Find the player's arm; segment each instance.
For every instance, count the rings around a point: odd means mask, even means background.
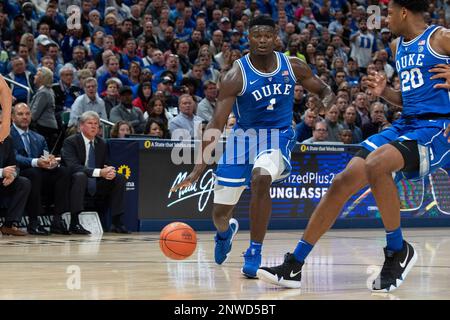
[[[376,96],[380,96],[391,104],[398,106],[402,106],[402,96],[400,90],[396,90],[391,87],[386,85],[387,83],[386,74],[380,74],[377,72],[373,72],[368,75],[367,84],[371,92]],[[396,39],[391,42],[390,46],[392,53],[395,58],[396,55],[397,43],[398,39]]]
[[[327,110],[332,106],[336,98],[331,88],[318,77],[313,73],[308,64],[301,60],[295,57],[289,57],[294,74],[296,78],[306,90],[313,93],[318,95],[326,109]]]
[[[434,50],[441,54],[446,56],[450,56],[450,29],[441,28],[436,32],[436,36],[433,36],[431,40],[431,45]],[[447,64],[439,64],[434,67],[429,71],[435,73],[430,79],[436,79],[440,78],[445,80],[445,83],[435,85],[434,88],[443,89],[450,89],[450,66]]]
[[[2,108],[2,124],[0,127],[0,143],[2,143],[10,133],[11,116],[12,100],[12,94],[10,89],[6,82],[2,76],[0,76],[0,104]]]
[[[172,191],[176,191],[178,189],[187,187],[197,180],[206,168],[211,157],[211,152],[215,147],[221,136],[221,134],[226,124],[227,120],[237,96],[243,88],[243,82],[240,68],[235,62],[231,70],[229,70],[219,82],[219,90],[217,102],[211,121],[207,125],[202,141],[201,155],[198,159],[202,161],[196,164],[192,172],[180,183],[173,188]]]

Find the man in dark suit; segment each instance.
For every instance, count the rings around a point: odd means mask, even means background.
[[[70,194],[71,220],[70,230],[74,233],[81,234],[89,234],[90,232],[84,229],[79,222],[78,214],[84,210],[84,202],[87,191],[93,198],[108,196],[112,219],[112,224],[111,232],[124,233],[129,233],[121,220],[124,210],[124,201],[125,185],[126,181],[123,175],[117,174],[115,168],[108,165],[108,150],[106,142],[97,136],[99,131],[100,119],[97,113],[92,111],[87,111],[82,114],[79,120],[80,133],[69,137],[64,141],[62,152],[62,159],[64,164],[71,169],[72,175],[72,182]]]
[[[12,139],[8,136],[0,145],[0,200],[7,201],[7,213],[5,218],[5,222],[0,229],[1,233],[6,235],[23,236],[27,234],[16,227],[17,223],[19,223],[23,215],[25,204],[31,189],[31,183],[27,178],[18,176],[19,169],[16,168],[16,162]]]
[[[31,192],[26,205],[26,211],[29,217],[28,233],[35,235],[49,235],[49,233],[43,226],[39,225],[38,216],[42,215],[42,202],[41,198],[43,191],[51,195],[54,199],[55,209],[55,213],[51,227],[51,232],[61,234],[70,234],[67,229],[61,216],[63,213],[68,211],[70,183],[70,172],[68,168],[59,166],[59,162],[53,155],[49,154],[48,147],[44,137],[36,132],[30,130],[29,126],[31,122],[31,112],[29,107],[24,103],[19,103],[14,107],[12,116],[13,120],[13,125],[11,128],[11,136],[13,141],[17,163],[20,169],[20,175],[27,178],[31,181]]]

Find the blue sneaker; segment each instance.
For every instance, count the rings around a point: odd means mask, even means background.
[[[241,268],[241,273],[248,278],[257,278],[257,272],[261,264],[261,251],[256,249],[248,248],[246,252],[244,254],[244,265],[242,269]]]
[[[226,261],[228,257],[228,255],[231,250],[232,246],[232,242],[239,228],[239,224],[237,220],[233,218],[232,217],[229,221],[229,225],[232,231],[232,232],[231,236],[227,239],[222,240],[218,238],[217,234],[216,233],[215,240],[216,243],[215,248],[215,262],[220,265]]]

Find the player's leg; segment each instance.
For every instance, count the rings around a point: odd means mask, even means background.
[[[286,254],[284,263],[275,267],[266,267],[260,268],[257,272],[258,278],[271,283],[290,288],[300,288],[301,284],[301,270],[305,260],[315,244],[326,231],[332,226],[339,215],[344,205],[349,198],[367,184],[367,180],[365,174],[365,162],[364,158],[369,153],[365,150],[351,160],[344,171],[338,174],[334,179],[329,189],[314,211],[311,217],[303,237],[299,242],[293,254]]]
[[[272,201],[270,197],[270,186],[272,182],[272,176],[267,170],[259,166],[260,160],[255,163],[256,167],[252,170],[251,187],[250,216],[250,243],[249,247],[244,254],[244,264],[241,271],[243,275],[249,278],[256,278],[256,273],[260,266],[261,262],[261,256],[262,246],[269,222],[272,209]]]
[[[419,173],[420,169],[420,161],[419,148],[423,148],[414,140],[407,140],[405,141],[396,141],[381,147],[372,153],[366,160],[366,173],[386,231],[386,236],[387,244],[384,250],[385,260],[383,267],[380,273],[373,283],[372,290],[379,292],[389,292],[394,290],[399,287],[416,261],[417,255],[414,249],[408,242],[404,242],[400,224],[400,202],[396,185],[392,175],[393,172],[401,171],[407,174],[411,173],[415,175]]]
[[[232,248],[232,242],[238,230],[239,225],[236,219],[232,218],[232,212],[242,193],[246,186],[239,186],[233,187],[220,185],[220,180],[215,184],[214,195],[214,205],[212,215],[214,224],[217,230],[215,238],[215,260],[218,265],[223,264],[226,260]]]
[[[397,124],[380,133],[372,136],[362,143],[363,149],[359,151],[349,163],[345,169],[335,177],[329,189],[320,202],[314,211],[311,217],[302,239],[298,243],[293,254],[286,254],[284,263],[278,266],[260,268],[257,273],[259,278],[265,281],[282,286],[290,288],[299,288],[301,285],[301,270],[306,258],[312,250],[315,244],[320,238],[333,224],[339,215],[344,205],[350,197],[367,184],[366,169],[365,160],[372,151],[396,139],[399,135],[399,128]]]

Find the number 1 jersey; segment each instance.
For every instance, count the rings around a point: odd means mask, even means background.
[[[238,60],[237,61],[242,73],[243,79],[243,87],[236,99],[233,109],[237,121],[235,128],[248,129],[286,129],[292,126],[294,90],[296,79],[294,74],[288,57],[279,52],[274,52],[277,60],[277,67],[272,73],[263,73],[257,70],[252,64],[248,54]]]

